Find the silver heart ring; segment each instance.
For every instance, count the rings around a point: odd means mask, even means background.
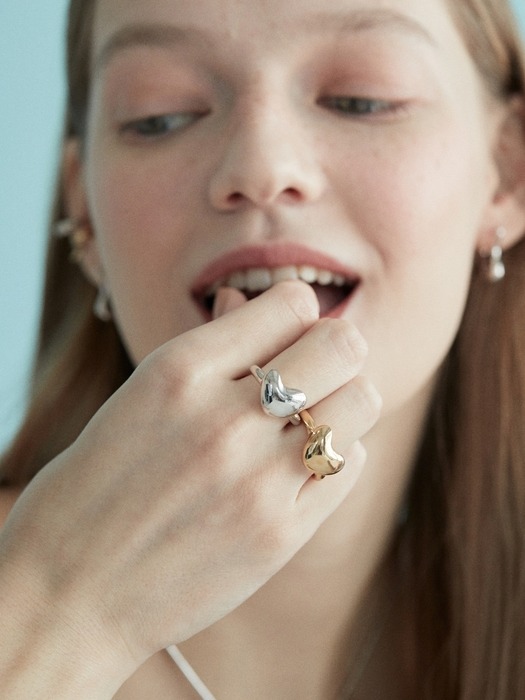
[[[306,395],[297,389],[286,387],[278,371],[273,368],[266,373],[256,365],[250,368],[251,373],[261,384],[260,400],[263,411],[269,415],[281,418],[290,418],[296,425],[300,420],[297,415],[305,406],[307,402]]]

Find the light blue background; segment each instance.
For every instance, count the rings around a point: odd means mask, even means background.
[[[23,404],[25,386],[36,327],[42,279],[44,240],[48,208],[58,147],[63,98],[62,39],[67,0],[0,0],[0,449],[17,424]]]
[[[0,0],[0,254],[0,450],[16,426],[23,408],[24,392],[35,334],[42,280],[44,241],[49,199],[51,195],[60,133],[64,91],[62,59],[62,38],[67,0]],[[522,23],[525,27],[525,0],[514,0]]]

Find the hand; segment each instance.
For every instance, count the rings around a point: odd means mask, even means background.
[[[364,341],[348,321],[319,319],[317,303],[311,288],[301,283],[282,283],[248,303],[233,299],[228,313],[167,343],[150,355],[95,416],[74,444],[44,469],[28,487],[12,513],[0,541],[1,552],[13,570],[25,572],[35,595],[49,612],[49,619],[63,619],[94,646],[129,659],[137,666],[154,652],[190,637],[237,607],[279,570],[302,547],[351,490],[365,461],[359,439],[377,420],[380,404],[377,392],[358,375],[367,353]],[[247,368],[252,364],[277,368],[288,384],[305,389],[313,417],[333,426],[337,449],[346,457],[347,465],[341,473],[317,483],[301,463],[301,452],[307,437],[304,429],[265,415],[259,407],[259,387]]]

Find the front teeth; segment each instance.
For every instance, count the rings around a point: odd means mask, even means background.
[[[307,265],[297,266],[291,265],[274,268],[252,268],[242,271],[237,271],[226,278],[219,280],[207,291],[206,296],[210,296],[216,293],[219,288],[226,286],[250,292],[263,292],[278,282],[283,281],[300,279],[310,284],[316,283],[323,286],[332,285],[343,287],[347,282],[345,277],[325,269],[321,269]]]

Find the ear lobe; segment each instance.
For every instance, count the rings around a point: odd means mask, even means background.
[[[66,212],[69,219],[71,219],[82,233],[82,242],[79,247],[76,259],[80,267],[89,281],[96,287],[100,286],[103,279],[103,272],[96,239],[90,220],[89,211],[84,181],[84,165],[81,152],[81,142],[75,138],[67,141],[64,148],[62,168],[62,183]],[[75,245],[74,233],[71,244]]]
[[[494,231],[501,227],[505,229],[507,233],[502,245],[504,249],[510,248],[524,236],[525,232],[525,98],[516,96],[509,101],[499,126],[494,157],[499,177],[498,186],[490,206],[490,213],[486,220],[488,228],[480,241],[480,248],[485,249],[490,248],[494,240]]]

